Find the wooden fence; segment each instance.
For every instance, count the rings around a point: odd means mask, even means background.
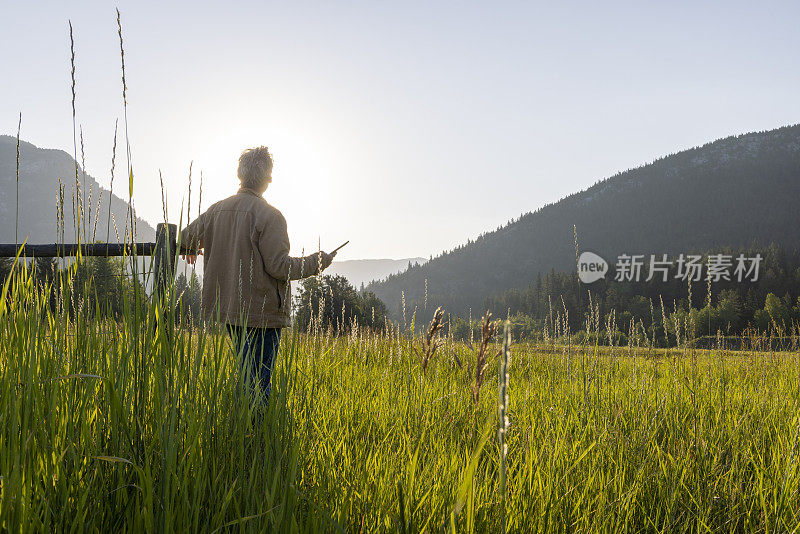
[[[156,242],[124,243],[107,243],[77,244],[73,243],[53,244],[0,244],[0,257],[15,257],[22,247],[20,255],[28,258],[35,257],[70,257],[79,255],[86,256],[116,257],[121,256],[154,256],[154,268],[155,280],[154,287],[159,294],[163,296],[165,288],[172,282],[175,271],[175,260],[177,249],[177,228],[175,224],[161,223],[157,225]]]

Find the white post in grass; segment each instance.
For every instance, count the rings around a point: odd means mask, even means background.
[[[501,524],[501,533],[505,534],[506,530],[505,512],[506,504],[506,456],[507,452],[506,433],[509,426],[508,414],[509,400],[508,391],[509,377],[511,334],[510,323],[507,319],[504,326],[503,343],[499,372],[498,411],[499,418],[498,421],[498,432],[500,459],[499,491],[501,498],[501,508],[500,512]]]

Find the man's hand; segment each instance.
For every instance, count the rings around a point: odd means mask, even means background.
[[[196,262],[197,254],[184,254],[186,255],[181,255],[181,258],[185,260],[189,265],[194,265]],[[202,254],[202,251],[198,251],[198,254]]]
[[[320,272],[330,266],[337,252],[332,253],[328,253],[323,251],[319,253],[320,258],[321,262],[320,267]]]

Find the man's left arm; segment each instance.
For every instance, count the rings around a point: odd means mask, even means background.
[[[285,218],[280,214],[276,214],[268,226],[260,235],[259,244],[259,250],[262,256],[267,273],[277,280],[297,280],[314,275],[328,267],[332,260],[333,256],[324,252],[311,254],[303,257],[290,257],[289,252],[289,241]]]

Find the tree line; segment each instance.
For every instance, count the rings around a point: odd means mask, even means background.
[[[800,253],[772,244],[764,248],[724,249],[719,252],[734,256],[741,254],[751,257],[759,254],[763,257],[758,280],[718,280],[709,285],[707,280],[688,281],[672,277],[665,282],[657,277],[649,281],[620,281],[607,277],[590,284],[581,283],[575,272],[552,272],[537,276],[536,281],[525,288],[509,290],[485,299],[483,308],[511,317],[531,331],[553,335],[561,331],[579,332],[606,331],[611,316],[619,333],[629,332],[631,324],[637,325],[659,344],[675,344],[679,335],[693,337],[723,335],[743,335],[749,331],[795,333],[800,323]],[[709,257],[707,253],[702,255],[704,261]]]
[[[294,297],[294,320],[303,331],[315,327],[325,330],[330,328],[336,333],[350,333],[355,326],[378,330],[384,329],[387,325],[387,307],[372,291],[359,291],[342,275],[323,275],[318,277],[310,277],[301,281],[298,292]]]

